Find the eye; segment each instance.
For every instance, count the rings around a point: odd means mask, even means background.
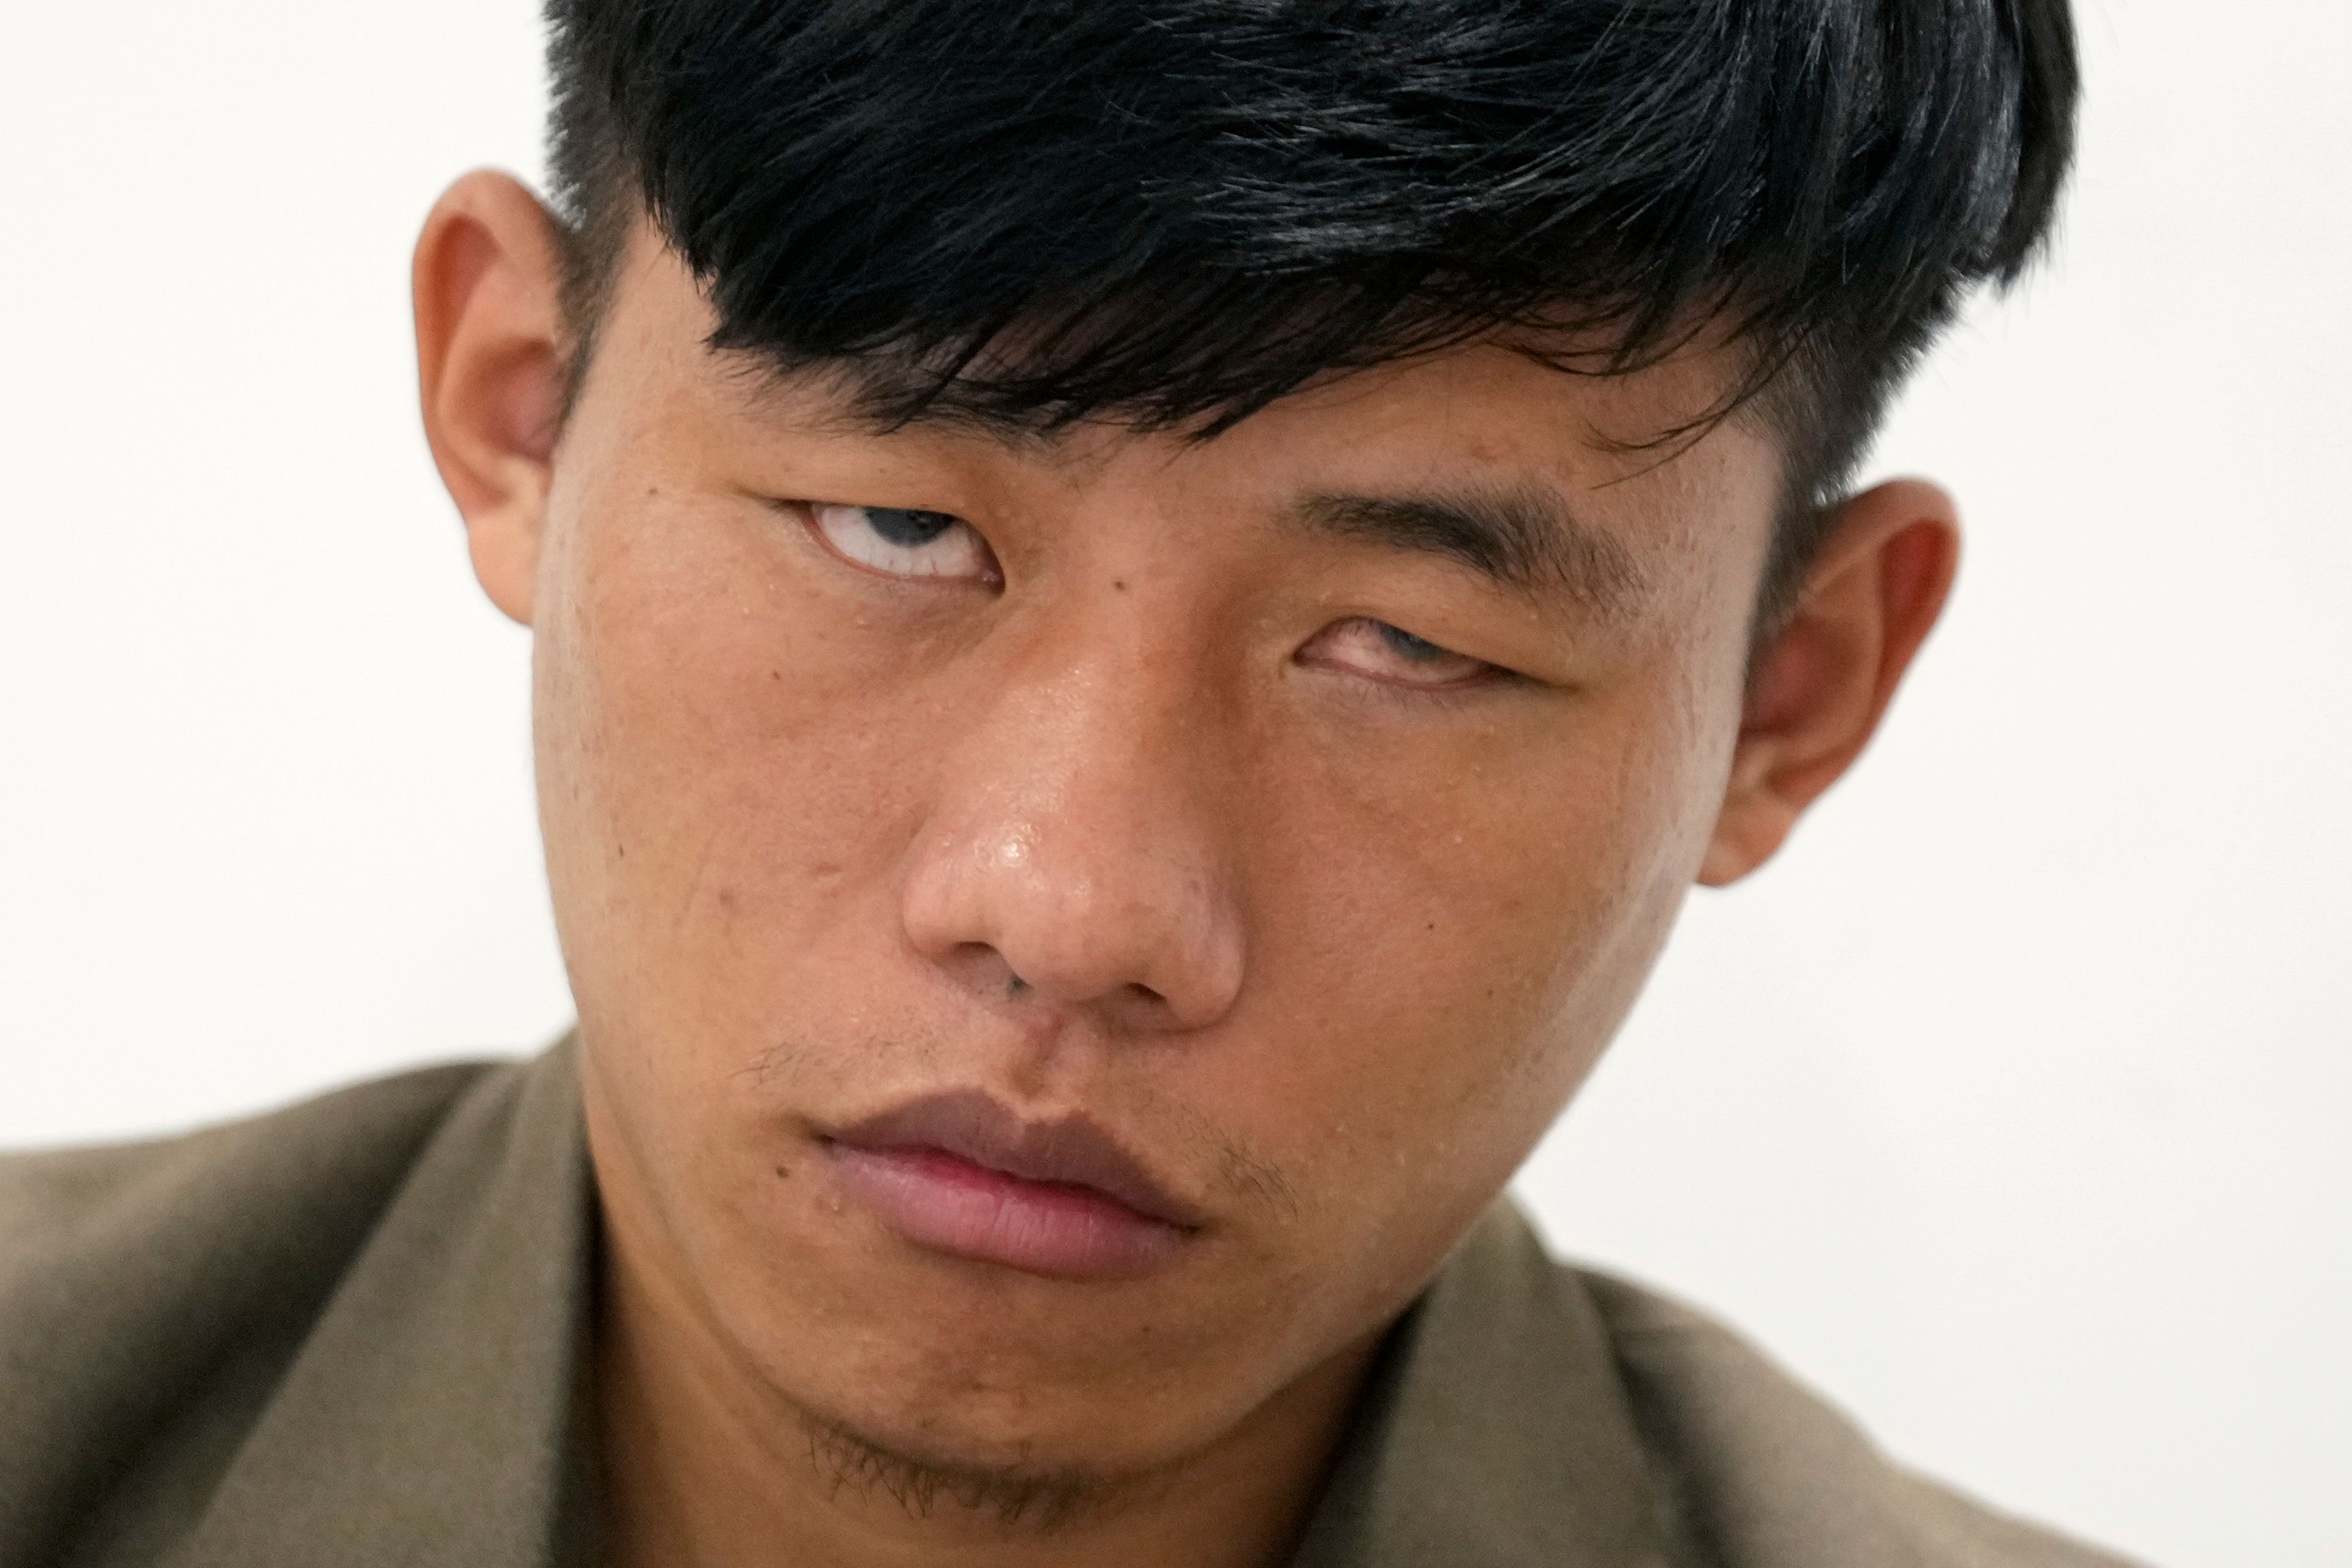
[[[833,552],[858,566],[886,575],[903,578],[941,578],[993,584],[1001,581],[1000,568],[985,540],[967,521],[940,511],[831,503],[808,503],[806,510],[811,528]]]
[[[1296,657],[1300,663],[1342,669],[1394,684],[1429,689],[1451,689],[1477,683],[1502,672],[1497,667],[1446,648],[1385,622],[1367,617],[1354,617],[1328,626],[1303,647]]]

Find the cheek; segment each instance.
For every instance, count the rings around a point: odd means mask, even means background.
[[[921,716],[795,596],[761,526],[639,492],[626,509],[582,510],[544,586],[537,665],[541,806],[556,910],[585,1028],[606,1046],[631,1052],[657,1040],[672,1062],[657,1077],[674,1083],[701,1077],[675,1071],[677,1052],[702,1053],[714,1070],[768,1047],[780,996],[805,986],[808,969],[858,967],[843,951],[854,933],[890,931],[882,896],[915,820],[926,734]]]
[[[1265,1032],[1290,1043],[1284,1051],[1224,1057],[1219,1096],[1258,1142],[1313,1175],[1308,1184],[1349,1216],[1388,1215],[1378,1247],[1391,1247],[1417,1224],[1439,1247],[1501,1184],[1557,1115],[1618,1026],[1652,964],[1702,851],[1709,758],[1676,704],[1652,689],[1581,707],[1565,735],[1530,752],[1518,735],[1423,762],[1300,782],[1279,794],[1303,805],[1274,825],[1255,849],[1263,866],[1256,960],[1265,988]],[[1350,1217],[1337,1228],[1370,1235]]]

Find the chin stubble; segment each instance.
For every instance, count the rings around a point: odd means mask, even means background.
[[[913,1519],[931,1519],[961,1513],[993,1524],[1008,1535],[1054,1535],[1108,1517],[1166,1490],[1173,1477],[1157,1471],[1137,1476],[1115,1476],[1073,1468],[1052,1470],[958,1465],[919,1458],[889,1448],[846,1427],[803,1411],[799,1415],[810,1464],[833,1498],[887,1499]]]

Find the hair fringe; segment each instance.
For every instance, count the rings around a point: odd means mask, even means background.
[[[1820,505],[1848,482],[1894,391],[1973,288],[2013,282],[2045,243],[2071,157],[2078,73],[2065,0],[550,0],[553,194],[576,238],[566,293],[584,360],[627,226],[646,211],[708,289],[720,321],[714,342],[794,368],[847,359],[893,366],[875,413],[901,420],[927,412],[1042,430],[1101,417],[1212,436],[1319,375],[1419,354],[1502,329],[1604,347],[1561,368],[1615,374],[1670,353],[1697,321],[1728,323],[1750,367],[1706,421],[1761,400],[1786,439],[1791,514]]]

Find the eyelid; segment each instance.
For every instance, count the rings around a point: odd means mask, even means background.
[[[1518,679],[1514,671],[1419,636],[1394,624],[1370,616],[1353,616],[1331,623],[1308,639],[1293,658],[1307,667],[1330,668],[1371,683],[1420,695],[1461,695],[1501,680]],[[1362,628],[1376,637],[1391,630],[1439,649],[1444,658],[1428,662],[1459,661],[1469,668],[1466,672],[1440,680],[1420,680],[1384,672],[1363,664],[1338,658],[1308,657],[1318,644],[1343,634],[1350,627]]]

